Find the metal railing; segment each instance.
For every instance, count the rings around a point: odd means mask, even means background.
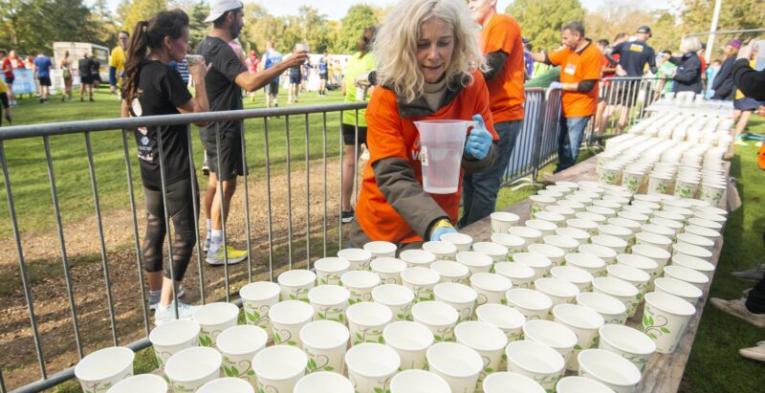
[[[5,254],[4,259],[16,259],[24,306],[41,379],[31,383],[15,376],[13,393],[41,391],[73,378],[73,367],[60,367],[84,356],[87,347],[97,349],[106,345],[125,345],[137,351],[149,346],[148,335],[152,325],[147,304],[141,245],[140,222],[136,198],[138,183],[133,174],[136,167],[128,131],[141,127],[159,127],[160,138],[170,125],[186,125],[194,200],[198,201],[197,173],[201,154],[195,151],[190,124],[204,122],[241,121],[242,154],[244,163],[242,202],[244,231],[231,232],[232,218],[223,221],[223,244],[231,244],[233,238],[244,238],[248,256],[244,269],[238,266],[207,267],[202,258],[199,219],[195,223],[196,249],[188,269],[196,269],[196,281],[186,280],[186,284],[196,288],[198,302],[204,304],[210,299],[230,301],[238,286],[257,280],[273,280],[276,272],[295,267],[310,268],[312,259],[329,255],[343,246],[343,225],[341,219],[340,183],[335,198],[330,184],[338,179],[329,169],[330,164],[338,164],[342,179],[343,140],[340,130],[343,111],[354,111],[356,119],[356,137],[358,141],[358,111],[366,105],[359,103],[113,119],[5,127],[0,132],[0,158],[15,256]],[[73,280],[73,253],[64,228],[71,223],[63,218],[56,162],[50,141],[64,137],[66,144],[81,143],[85,150],[89,190],[83,190],[93,202],[95,241],[100,267],[91,269],[104,277],[101,285],[95,284],[97,275],[91,275],[86,290],[96,287],[103,291],[103,300],[85,300]],[[46,256],[63,270],[63,286],[68,316],[53,321],[46,315],[43,319],[35,307],[47,304],[49,299],[35,299],[33,292],[42,288],[32,282],[28,257],[35,247],[23,239],[14,187],[28,187],[30,180],[50,190],[55,232],[52,247],[58,246],[58,257]],[[535,177],[539,170],[557,157],[557,135],[561,110],[559,90],[528,89],[524,123],[503,179],[504,185],[527,176]],[[129,242],[129,247],[111,247],[106,235],[112,217],[105,217],[113,208],[103,209],[99,183],[125,176],[126,189],[109,192],[122,194],[127,191],[129,219],[118,231],[125,232],[119,246]],[[16,154],[31,155],[31,151],[19,152],[15,142],[42,141],[47,181],[36,179],[12,182],[13,171],[21,169],[9,165],[8,148]],[[99,173],[95,163],[106,160],[94,152],[93,136],[109,135],[108,149],[124,167],[124,173]],[[44,336],[62,328],[71,324],[71,338],[61,337],[52,344]],[[0,364],[0,393],[7,392],[2,370],[23,365]],[[165,208],[164,217],[168,240],[173,238],[171,221]],[[160,151],[162,194],[166,199],[163,155]],[[128,286],[115,293],[113,282],[115,277]],[[84,337],[82,327],[97,331],[96,337]],[[195,216],[200,217],[200,204],[196,201],[193,206]],[[106,316],[106,324],[92,316],[99,313]],[[172,254],[172,242],[167,242],[168,259]],[[301,169],[305,171],[303,179],[296,179]],[[295,182],[304,182],[304,186],[293,187]],[[356,180],[359,173],[357,159],[356,164]],[[277,187],[286,181],[286,189]],[[61,370],[51,374],[52,367]]]

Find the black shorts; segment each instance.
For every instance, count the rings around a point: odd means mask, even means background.
[[[279,82],[278,78],[276,78],[265,86],[265,90],[266,94],[273,95],[278,95],[279,91]]]
[[[319,74],[320,79],[325,81],[328,80],[328,74]]]
[[[734,109],[741,111],[756,111],[759,106],[763,104],[753,98],[745,97],[743,98],[734,100]]]
[[[356,139],[359,145],[366,144],[367,127],[358,126],[358,140],[356,138],[356,126],[349,124],[342,124],[342,128],[343,140],[345,145],[352,145],[356,144]]]
[[[220,171],[218,167],[218,150],[216,146],[216,139],[215,132],[210,132],[203,128],[200,131],[200,136],[207,155],[209,170],[217,175],[220,179],[225,181],[233,179],[244,174],[244,168],[242,156],[242,144],[241,135],[238,130],[234,131],[233,130],[223,131],[220,134]]]
[[[85,85],[89,85],[93,84],[93,76],[91,75],[81,75],[81,84]]]
[[[295,76],[294,75],[290,75],[290,83],[293,84],[300,84],[301,82],[301,78],[299,75]]]
[[[10,86],[14,83],[15,79],[15,76],[7,76],[6,75],[5,82],[8,86]]]
[[[51,86],[51,81],[50,77],[39,77],[38,80],[40,85],[43,86]]]

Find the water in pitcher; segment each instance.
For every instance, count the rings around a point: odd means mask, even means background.
[[[457,192],[460,179],[460,171],[464,145],[468,128],[473,122],[461,120],[432,120],[414,122],[420,134],[421,150],[420,154],[424,191],[435,194],[448,194]]]

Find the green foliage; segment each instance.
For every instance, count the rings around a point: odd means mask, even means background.
[[[507,7],[506,12],[516,18],[522,29],[523,35],[531,40],[536,50],[555,49],[560,46],[560,30],[563,25],[572,21],[585,21],[585,12],[579,0],[515,0],[511,5]]]
[[[157,13],[168,8],[168,0],[122,0],[118,8],[118,14],[119,18],[122,22],[122,27],[127,30],[132,32],[133,29],[136,23],[142,20],[147,20]]]
[[[362,35],[364,29],[368,27],[375,26],[379,23],[377,9],[369,5],[363,4],[358,4],[350,7],[346,15],[342,20],[342,26],[336,40],[334,40],[333,52],[340,53],[352,53],[356,52],[356,46]]]
[[[44,51],[51,55],[53,41],[81,41],[85,37],[91,36],[96,29],[90,19],[91,12],[82,0],[4,0],[0,5],[0,47],[17,49],[18,54],[33,55],[40,51]]]

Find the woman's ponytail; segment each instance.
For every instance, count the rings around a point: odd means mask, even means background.
[[[135,26],[131,36],[131,40],[127,48],[127,57],[125,67],[125,82],[123,88],[123,95],[129,104],[136,95],[141,64],[147,56],[148,48],[147,29],[148,31],[149,21],[138,21]]]

